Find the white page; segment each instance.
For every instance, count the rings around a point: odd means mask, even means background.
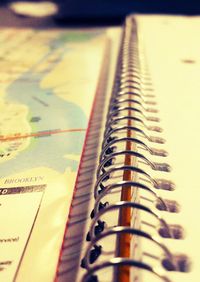
[[[192,259],[192,267],[190,273],[167,273],[172,280],[178,282],[197,282],[200,278],[200,246],[199,242],[200,234],[199,218],[200,210],[199,167],[200,147],[200,80],[199,76],[200,72],[200,38],[199,34],[200,30],[200,17],[150,16],[137,16],[140,37],[144,42],[144,47],[158,103],[158,107],[164,130],[164,136],[167,140],[166,148],[170,154],[169,161],[173,169],[170,178],[175,182],[177,190],[169,196],[176,199],[181,205],[181,213],[174,217],[174,221],[183,225],[186,233],[186,239],[179,241],[167,240],[167,243],[173,252],[179,252],[187,254]]]
[[[1,189],[0,194],[0,222],[7,221],[2,225],[0,242],[1,248],[0,256],[1,266],[1,277],[2,281],[12,281],[16,276],[18,270],[31,234],[39,210],[44,190],[45,190],[45,185],[34,185],[36,186],[22,187],[13,188],[5,189]]]

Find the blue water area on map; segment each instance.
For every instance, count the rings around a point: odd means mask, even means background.
[[[20,154],[14,159],[8,161],[3,164],[0,170],[1,176],[2,177],[22,171],[29,169],[43,166],[54,169],[57,171],[62,172],[69,166],[73,172],[77,170],[78,162],[72,159],[68,159],[63,155],[67,154],[80,153],[82,148],[85,133],[76,132],[74,133],[64,133],[50,136],[46,137],[41,137],[37,138],[37,142],[35,143],[26,150],[20,152]],[[76,140],[73,142],[70,140]]]
[[[52,89],[44,89],[40,88],[40,83],[44,78],[62,59],[64,52],[58,58],[45,72],[37,74],[32,69],[22,75],[7,88],[7,92],[6,99],[12,103],[17,103],[26,105],[29,108],[29,117],[40,117],[40,120],[36,123],[37,131],[60,129],[87,128],[87,117],[81,108],[77,105],[62,99],[54,94]],[[70,132],[68,133],[61,133],[49,136],[35,138],[34,143],[32,142],[31,146],[23,151],[22,151],[14,158],[5,162],[0,170],[1,176],[2,177],[25,170],[43,166],[51,168],[61,172],[65,171],[66,167],[71,167],[72,170],[76,170],[78,165],[77,161],[65,158],[64,155],[69,154],[81,154],[85,133],[86,132]],[[84,95],[84,93],[79,93],[79,95]]]

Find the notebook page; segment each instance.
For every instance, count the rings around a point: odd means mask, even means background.
[[[200,250],[199,239],[200,235],[199,218],[200,209],[199,200],[200,196],[199,183],[199,161],[200,151],[199,147],[200,139],[200,127],[199,123],[200,117],[199,105],[200,101],[200,94],[199,96],[200,84],[199,76],[200,68],[200,53],[199,49],[200,39],[199,35],[200,25],[200,17],[181,17],[150,15],[151,16],[138,15],[137,19],[140,33],[143,40],[147,60],[151,74],[160,113],[159,114],[164,132],[163,134],[167,141],[165,148],[169,153],[169,162],[173,169],[170,178],[176,185],[176,191],[172,193],[171,197],[179,202],[181,206],[181,211],[174,218],[169,216],[164,219],[182,225],[185,230],[185,239],[181,240],[167,240],[167,246],[175,253],[182,253],[188,255],[192,262],[191,272],[187,273],[183,273],[169,272],[168,275],[172,281],[181,282],[191,281],[198,282],[200,275]]]
[[[1,91],[0,104],[1,111],[0,120],[1,157],[0,220],[2,228],[0,236],[1,251],[0,256],[0,281],[53,281],[55,274],[67,218],[69,210],[83,145],[93,101],[105,42],[105,37],[102,30],[62,30],[2,29],[0,38],[1,44],[0,52],[2,63],[0,86]]]

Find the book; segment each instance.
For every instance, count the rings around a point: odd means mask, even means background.
[[[68,231],[63,244],[63,250],[59,264],[57,277],[58,281],[124,281],[198,281],[200,276],[199,269],[199,249],[198,204],[199,192],[197,186],[199,143],[198,123],[199,111],[198,52],[198,37],[196,36],[199,24],[199,16],[195,18],[152,15],[131,15],[126,20],[123,30],[109,103],[105,106],[107,110],[104,119],[100,144],[97,155],[96,174],[92,190],[85,179],[90,176],[87,172],[89,158],[82,166],[87,168],[80,179],[80,191],[78,187]],[[91,129],[101,127],[96,123]],[[83,189],[89,193],[84,197]],[[85,222],[81,225],[81,221],[85,215]],[[90,208],[86,208],[87,200]],[[83,231],[78,228],[79,223]]]
[[[198,31],[200,24],[200,17],[182,17],[151,15],[129,15],[123,27],[88,30],[70,30],[60,29],[40,30],[22,29],[18,34],[18,39],[11,43],[7,40],[17,33],[15,29],[4,30],[1,34],[1,42],[7,41],[5,48],[1,50],[4,66],[1,78],[1,109],[6,109],[1,115],[1,156],[0,221],[3,227],[0,233],[0,280],[8,282],[41,281],[127,282],[166,281],[197,282],[200,276],[198,215],[199,211],[198,167],[199,155],[199,81],[198,76],[199,64]],[[41,44],[27,57],[27,52],[36,40]],[[22,46],[20,51],[14,52],[13,46]]]

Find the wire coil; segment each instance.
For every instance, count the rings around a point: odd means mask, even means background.
[[[172,202],[162,198],[158,192],[160,188],[169,191],[173,191],[175,187],[174,183],[167,179],[154,177],[153,171],[159,171],[162,173],[169,173],[170,167],[167,163],[154,161],[154,158],[166,158],[167,152],[161,147],[166,141],[158,135],[162,130],[159,124],[158,110],[155,107],[156,104],[152,90],[151,79],[145,63],[145,57],[141,49],[140,43],[138,38],[137,27],[134,17],[130,16],[126,21],[119,55],[116,75],[109,106],[100,156],[96,174],[97,178],[94,190],[94,195],[95,201],[94,208],[91,214],[92,222],[86,239],[90,242],[86,249],[84,257],[82,261],[82,265],[87,271],[83,278],[82,282],[91,282],[98,281],[98,271],[103,269],[127,266],[132,267],[152,273],[162,281],[170,282],[166,271],[171,270],[180,271],[175,256],[169,249],[165,243],[165,239],[157,237],[147,232],[142,230],[141,224],[130,226],[123,225],[117,226],[112,224],[107,226],[102,218],[112,212],[118,212],[123,209],[128,208],[132,210],[132,216],[140,214],[141,211],[155,219],[159,225],[165,229],[167,233],[167,238],[176,239],[169,224],[163,218],[160,213],[163,211],[168,212],[178,212],[178,209],[171,207]],[[158,270],[150,262],[146,262],[139,258],[120,257],[114,253],[112,258],[99,261],[99,258],[103,258],[103,245],[100,245],[103,239],[108,238],[113,235],[117,237],[117,243],[120,235],[126,233],[143,240],[144,238],[159,247],[162,256],[168,263],[168,267],[159,266],[163,271]],[[131,188],[134,192],[132,201],[114,200],[117,194],[120,190]],[[127,155],[135,159],[134,164],[130,165],[124,164],[124,160]],[[124,180],[123,176],[126,170],[133,174],[133,180]],[[128,141],[135,147],[129,151],[125,147]],[[152,131],[156,132],[156,136],[150,134]],[[127,136],[127,132],[131,132],[132,136]],[[140,196],[144,192],[146,196]],[[150,146],[153,142],[154,146]]]

